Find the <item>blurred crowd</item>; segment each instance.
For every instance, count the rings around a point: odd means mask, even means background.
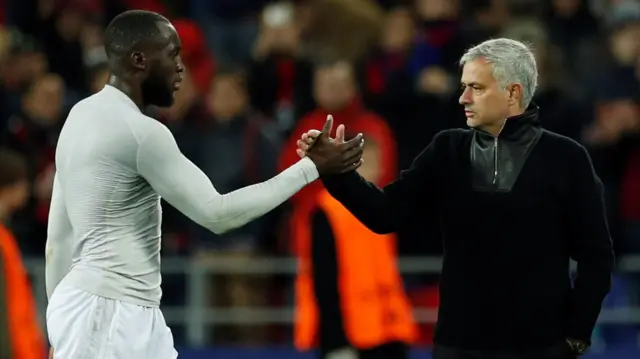
[[[597,172],[605,183],[611,227],[618,255],[640,253],[640,1],[632,0],[315,0],[286,1],[250,0],[28,0],[16,1],[0,0],[0,146],[12,148],[27,156],[32,187],[29,204],[10,220],[24,256],[43,257],[57,135],[71,106],[79,100],[100,90],[108,79],[101,29],[118,13],[127,9],[149,9],[167,16],[173,22],[183,42],[182,57],[188,72],[174,104],[170,109],[149,109],[149,114],[170,126],[184,154],[205,172],[222,194],[273,176],[297,160],[295,140],[307,129],[321,127],[328,113],[346,126],[348,134],[364,133],[368,146],[363,174],[382,186],[395,178],[429,142],[432,136],[443,129],[466,126],[459,100],[459,58],[466,48],[492,37],[507,37],[528,42],[535,51],[540,72],[539,87],[533,101],[539,106],[543,127],[581,142],[590,150]],[[195,225],[165,203],[163,251],[166,256],[192,256],[202,261],[222,256],[248,261],[259,256],[288,255],[295,251],[295,238],[290,237],[291,218],[308,208],[319,183],[305,189],[273,213],[242,228],[220,236]],[[211,299],[218,305],[280,304],[289,300],[279,279],[232,277],[216,281],[220,295]],[[398,248],[402,256],[438,255],[441,250],[436,226],[426,229],[418,224],[399,233]],[[169,277],[164,286],[166,304],[182,302],[183,280]],[[435,282],[431,277],[407,278],[407,287],[421,288]],[[426,231],[432,231],[434,241],[424,241]]]

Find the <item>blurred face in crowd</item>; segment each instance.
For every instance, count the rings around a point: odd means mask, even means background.
[[[414,22],[408,9],[396,9],[388,14],[385,26],[381,39],[381,44],[382,48],[388,51],[400,51],[408,49],[411,45],[414,33]]]
[[[71,8],[67,8],[61,10],[57,20],[56,26],[58,32],[62,38],[68,41],[78,40],[83,30],[84,23],[84,19],[83,14],[75,9]]]
[[[270,49],[275,53],[284,54],[291,54],[297,49],[300,38],[300,34],[294,18],[294,9],[292,5],[285,3],[277,3],[266,7],[263,11],[262,16],[262,35],[268,39]]]
[[[315,73],[314,84],[314,91],[315,99],[319,107],[328,111],[341,110],[348,106],[352,101],[356,93],[356,87],[351,67],[345,63],[341,63],[331,66],[318,68]]]
[[[213,116],[219,121],[231,120],[245,111],[248,102],[246,90],[244,83],[240,75],[225,74],[216,76],[213,81],[211,90],[208,97],[210,109]]]
[[[458,9],[458,5],[457,0],[414,0],[416,10],[421,19],[426,20],[432,20],[449,19],[455,17]]]
[[[24,207],[28,199],[30,191],[29,183],[25,178],[13,184],[9,185],[4,188],[0,189],[0,211],[11,213]]]
[[[30,118],[44,125],[50,125],[58,122],[61,118],[64,100],[64,84],[62,78],[57,75],[52,74],[48,74],[37,80],[24,100],[24,108]]]
[[[640,22],[629,24],[611,34],[610,43],[611,50],[618,63],[623,65],[632,66],[640,55],[640,41],[638,40],[640,37]]]
[[[364,151],[363,154],[364,162],[361,167],[358,168],[357,172],[364,178],[374,184],[378,184],[381,178],[382,173],[381,162],[381,153],[380,147],[376,142],[367,140],[365,143]]]
[[[580,3],[580,0],[553,0],[553,6],[557,14],[567,17],[572,15],[578,11]]]
[[[520,85],[509,85],[506,89],[497,82],[493,74],[493,66],[481,57],[465,64],[463,68],[461,81],[462,93],[458,102],[464,106],[467,121],[467,125],[474,128],[481,128],[487,130],[502,126],[504,122],[510,115],[511,106],[514,104],[516,98],[520,98]]]
[[[96,93],[102,90],[107,83],[109,78],[109,71],[106,66],[99,69],[94,72],[91,80],[90,87],[92,93]]]

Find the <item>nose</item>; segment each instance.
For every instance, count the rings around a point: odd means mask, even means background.
[[[470,94],[469,93],[468,88],[465,88],[459,98],[459,104],[464,105],[472,103]]]
[[[176,63],[176,72],[179,73],[183,73],[185,71],[185,67],[183,62],[181,58],[178,58],[177,62]]]

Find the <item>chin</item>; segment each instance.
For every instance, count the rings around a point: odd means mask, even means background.
[[[475,128],[481,125],[481,123],[472,117],[468,117],[466,121],[467,126],[471,128]]]
[[[158,99],[152,103],[154,105],[158,107],[165,108],[171,107],[174,103],[175,101],[173,95],[172,95],[169,97],[161,99]]]

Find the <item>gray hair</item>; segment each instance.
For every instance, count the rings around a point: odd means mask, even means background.
[[[505,88],[511,84],[517,83],[522,86],[522,94],[521,103],[526,108],[530,103],[537,87],[538,74],[536,62],[534,55],[531,50],[526,44],[512,39],[504,38],[498,38],[485,41],[469,49],[460,59],[460,65],[463,66],[468,62],[481,58],[492,64],[493,68],[493,74],[496,80],[501,87]]]

